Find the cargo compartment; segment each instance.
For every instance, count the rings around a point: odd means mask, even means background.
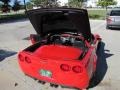
[[[37,56],[38,57],[42,57],[40,58],[44,57],[42,58],[58,59],[58,58],[61,59],[66,60],[73,59],[71,60],[77,59],[77,61],[83,52],[83,50],[82,49],[69,46],[59,45],[49,44],[51,45],[42,45],[39,43],[36,44],[31,46],[26,49],[25,50],[25,51],[33,53],[33,55]]]

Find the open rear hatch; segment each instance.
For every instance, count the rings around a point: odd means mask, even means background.
[[[83,9],[67,8],[43,8],[39,9],[26,11],[26,13],[37,33],[38,34],[42,37],[43,37],[47,34],[52,33],[69,32],[73,32],[82,34],[85,38],[86,40],[90,41],[91,37],[91,33],[89,21],[87,10]]]

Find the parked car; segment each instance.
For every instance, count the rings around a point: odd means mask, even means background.
[[[120,28],[120,9],[113,9],[107,13],[106,24],[107,22],[106,27],[107,29],[112,28]]]
[[[58,85],[76,88],[80,89],[84,89],[88,87],[91,79],[93,77],[96,70],[97,56],[96,52],[100,43],[101,39],[99,35],[93,35],[91,32],[88,15],[87,10],[82,9],[68,8],[40,8],[42,9],[38,9],[27,11],[26,13],[37,33],[37,35],[31,35],[30,37],[33,44],[27,48],[19,52],[18,57],[18,61],[21,69],[25,74],[26,75],[38,80],[43,84],[45,84],[45,82],[49,82],[51,87],[57,87]]]

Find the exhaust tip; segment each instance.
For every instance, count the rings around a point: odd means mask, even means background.
[[[34,78],[32,79],[36,81],[38,79]]]
[[[58,85],[50,83],[50,86],[53,87],[57,88],[58,86]]]
[[[39,79],[38,83],[45,84],[45,82],[44,81],[40,81]]]

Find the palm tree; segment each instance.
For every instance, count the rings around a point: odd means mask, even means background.
[[[16,12],[20,10],[21,4],[20,6],[20,1],[16,0],[14,2],[14,4],[12,8],[12,10],[16,11]]]
[[[10,11],[10,7],[9,2],[12,0],[0,0],[2,3],[3,1],[2,10],[4,12],[9,12]]]
[[[27,11],[26,2],[25,0],[24,1],[24,7],[25,11]]]
[[[3,2],[4,5],[9,5],[9,2],[12,0],[0,0],[2,2]]]

